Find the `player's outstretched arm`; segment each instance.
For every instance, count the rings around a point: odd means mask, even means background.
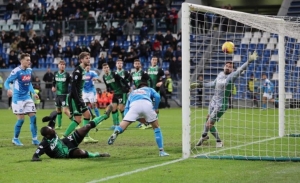
[[[258,56],[255,50],[252,54],[249,54],[249,58],[247,62],[246,62],[234,72],[232,73],[230,77],[227,78],[227,81],[231,80],[235,80],[248,66],[250,63],[257,59]]]
[[[45,152],[45,147],[47,146],[47,142],[43,140],[39,145],[32,157],[31,161],[41,161],[40,156],[44,154]]]

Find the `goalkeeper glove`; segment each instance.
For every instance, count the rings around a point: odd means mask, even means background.
[[[258,56],[256,51],[255,51],[251,54],[250,52],[249,57],[249,61],[247,62],[251,62],[257,59]]]

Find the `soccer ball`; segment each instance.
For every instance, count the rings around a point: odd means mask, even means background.
[[[222,51],[225,53],[232,54],[234,51],[234,43],[232,42],[226,41],[228,42],[225,42],[222,46]]]

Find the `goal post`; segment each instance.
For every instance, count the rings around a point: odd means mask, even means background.
[[[182,148],[183,158],[194,157],[201,158],[224,159],[257,160],[292,161],[300,161],[300,140],[296,137],[300,137],[300,123],[298,119],[300,114],[298,110],[300,101],[300,65],[300,37],[299,33],[300,29],[299,20],[292,17],[282,17],[258,15],[235,11],[187,3],[182,3],[182,18],[181,22],[182,28]],[[207,116],[209,112],[208,108],[210,100],[214,93],[214,88],[191,88],[191,83],[198,83],[198,76],[203,76],[204,82],[211,82],[217,78],[218,73],[222,72],[226,61],[231,60],[237,69],[243,65],[249,58],[249,54],[255,51],[258,53],[258,59],[251,63],[247,67],[234,82],[237,94],[231,93],[233,102],[233,109],[227,109],[215,126],[224,145],[222,148],[216,147],[215,136],[209,133],[210,139],[201,146],[196,146],[197,142],[201,136]],[[266,75],[274,87],[272,99],[264,97],[263,87],[265,80],[262,80],[262,75]],[[225,41],[232,41],[235,45],[235,54],[223,54],[220,49]],[[249,94],[248,81],[254,75],[253,84],[254,92]],[[257,102],[257,108],[251,105]],[[264,104],[268,107],[260,110]],[[202,93],[198,94],[200,89]]]

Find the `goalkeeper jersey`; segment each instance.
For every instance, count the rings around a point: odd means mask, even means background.
[[[244,69],[248,66],[248,62],[246,62],[239,68],[234,72],[231,72],[233,73],[227,75],[223,72],[220,72],[217,77],[213,82],[203,84],[204,87],[214,87],[214,94],[211,100],[210,105],[217,106],[227,105],[228,103],[228,98],[231,93],[234,86],[234,83],[236,79]]]

